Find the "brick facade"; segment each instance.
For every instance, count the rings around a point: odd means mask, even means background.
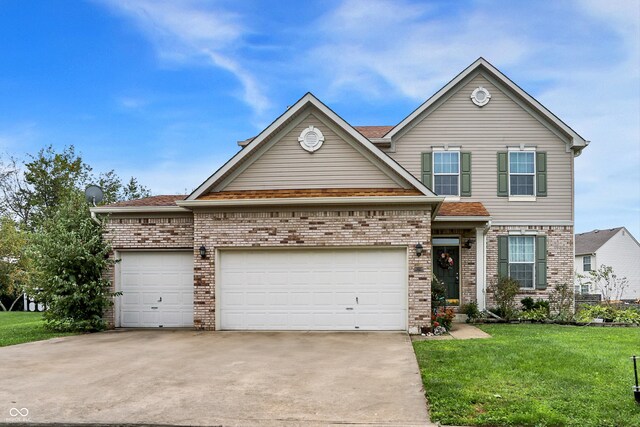
[[[408,286],[409,290],[408,311],[409,332],[417,333],[420,327],[430,325],[431,254],[430,243],[430,210],[323,210],[312,211],[220,212],[194,212],[195,246],[205,245],[210,254],[205,260],[195,257],[194,273],[195,277],[194,313],[195,325],[199,329],[215,330],[215,262],[214,249],[229,247],[280,247],[284,248],[305,247],[408,246]],[[413,248],[417,242],[423,243],[425,251],[418,259]]]
[[[560,284],[568,284],[573,286],[574,276],[573,238],[574,234],[572,226],[493,226],[487,234],[487,287],[498,279],[498,236],[509,235],[509,232],[532,231],[545,234],[547,238],[547,288],[543,290],[525,290],[516,297],[516,302],[527,296],[534,298],[548,299],[549,294]],[[487,298],[486,302],[488,308],[496,306],[491,293],[487,291]]]
[[[141,217],[109,217],[105,223],[105,238],[109,240],[114,251],[139,249],[144,250],[193,249],[193,238],[194,234],[193,223],[193,218],[191,214],[182,216],[162,217],[149,216]],[[103,315],[111,328],[115,325],[115,316],[113,306]],[[113,291],[115,291],[115,269],[111,268],[105,273],[111,282]]]
[[[475,239],[475,229],[449,228],[451,229],[436,229],[432,230],[433,237],[443,236],[460,238],[460,263],[459,267],[460,281],[460,306],[477,300],[476,289],[476,246],[477,242],[473,243],[470,248],[465,248],[464,244],[467,239],[471,238]]]

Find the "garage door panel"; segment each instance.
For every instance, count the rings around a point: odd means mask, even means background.
[[[124,293],[118,300],[120,308],[120,326],[129,327],[193,327],[193,254],[189,252],[125,252],[121,253],[121,259],[118,289]]]
[[[406,249],[390,248],[371,249],[316,249],[221,251],[220,256],[219,310],[220,328],[225,329],[368,330],[406,330],[407,305],[406,286]],[[366,310],[361,320],[356,314],[359,309]]]

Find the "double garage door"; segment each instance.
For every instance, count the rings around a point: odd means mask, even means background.
[[[406,249],[399,248],[367,249],[221,250],[218,257],[216,316],[218,320],[217,328],[225,330],[405,330],[407,318],[407,275]],[[121,255],[120,275],[122,295],[120,305],[121,327],[193,326],[193,256],[191,252],[126,252]]]

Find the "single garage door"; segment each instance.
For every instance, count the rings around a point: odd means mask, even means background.
[[[241,250],[220,251],[219,295],[220,329],[232,330],[405,330],[407,319],[407,285],[406,249],[401,248],[349,249]]]
[[[118,297],[120,308],[120,327],[193,327],[193,252],[184,252],[122,252],[120,256],[119,273],[120,282],[119,290],[123,292],[122,296]]]

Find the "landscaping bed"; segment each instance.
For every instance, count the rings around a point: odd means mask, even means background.
[[[0,347],[23,343],[48,339],[61,336],[75,335],[72,333],[64,333],[51,331],[44,329],[44,322],[42,318],[42,313],[20,312],[0,312]]]
[[[630,356],[640,353],[640,330],[636,328],[590,328],[545,324],[486,324],[477,326],[494,337],[486,340],[441,340],[413,342],[433,421],[448,425],[515,426],[640,426],[640,406],[635,403],[632,392],[633,374]]]

